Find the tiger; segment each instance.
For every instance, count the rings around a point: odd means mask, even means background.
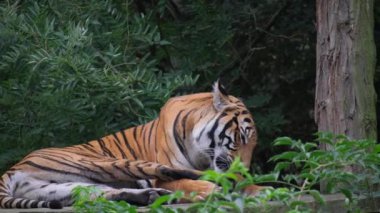
[[[196,191],[201,200],[219,187],[214,183],[199,179],[206,169],[210,169],[220,172],[226,171],[236,157],[239,157],[246,167],[250,166],[253,151],[257,143],[256,127],[251,114],[241,100],[228,94],[222,85],[217,80],[214,84],[211,92],[198,93],[170,98],[161,109],[157,118],[145,124],[126,129],[86,143],[62,148],[46,148],[34,151],[12,167],[1,176],[0,183],[0,208],[46,208],[59,209],[73,204],[72,190],[78,186],[92,186],[100,190],[106,199],[117,201],[121,200],[138,205],[149,205],[160,196],[172,193],[177,190],[182,190],[186,195]],[[255,193],[259,188],[253,184],[251,188],[247,187],[247,193]]]

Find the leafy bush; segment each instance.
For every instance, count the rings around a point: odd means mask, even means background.
[[[152,14],[140,14],[132,12],[132,8],[123,6],[124,2],[94,1],[83,2],[51,1],[18,1],[11,5],[0,2],[0,41],[0,120],[0,167],[5,168],[31,150],[48,146],[63,146],[82,143],[118,130],[146,122],[156,117],[158,110],[179,86],[186,85],[194,85],[196,77],[178,70],[169,69],[164,71],[159,69],[160,57],[152,54],[152,48],[162,52],[171,43],[162,37],[157,25],[153,21]]]
[[[275,169],[272,173],[264,175],[255,174],[251,175],[241,162],[237,158],[226,173],[218,173],[214,171],[206,171],[201,179],[217,183],[221,188],[210,195],[203,201],[199,201],[189,205],[186,210],[179,208],[174,209],[169,206],[163,206],[164,203],[172,203],[183,197],[184,193],[176,192],[171,195],[166,195],[161,197],[148,207],[150,212],[242,212],[246,209],[260,209],[260,212],[271,211],[269,201],[279,201],[288,207],[289,212],[308,212],[312,210],[300,199],[302,195],[310,194],[320,206],[326,203],[318,188],[321,183],[325,183],[328,193],[342,192],[346,197],[347,210],[358,211],[357,200],[358,196],[372,197],[380,192],[374,191],[374,186],[380,183],[380,146],[371,140],[351,140],[341,135],[335,136],[328,133],[319,133],[316,142],[303,143],[299,140],[293,140],[287,137],[282,137],[275,140],[274,146],[289,146],[292,150],[272,157],[272,161],[277,161]],[[78,188],[73,191],[76,198],[75,207],[76,211],[85,212],[105,211],[110,212],[115,210],[130,211],[136,211],[136,207],[129,205],[124,202],[120,203],[106,200],[100,196],[94,196],[94,189],[84,189]],[[265,185],[277,184],[275,188],[267,187],[256,196],[245,196],[240,191],[245,187],[252,184]],[[292,174],[283,172],[290,167],[297,167],[300,172]],[[325,151],[317,149],[318,145],[329,145],[331,150]],[[354,167],[358,168],[361,173],[354,173],[348,169]],[[238,181],[237,173],[246,178],[242,181]]]

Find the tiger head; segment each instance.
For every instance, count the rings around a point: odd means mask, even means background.
[[[208,112],[200,116],[198,121],[194,126],[192,133],[192,139],[191,146],[192,154],[189,160],[200,169],[212,169],[220,172],[227,170],[234,159],[239,156],[245,166],[249,167],[253,150],[256,145],[257,138],[255,125],[252,116],[243,103],[237,98],[229,95],[218,81],[214,85],[211,95],[212,103],[209,102]]]

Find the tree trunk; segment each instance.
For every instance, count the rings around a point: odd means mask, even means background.
[[[318,126],[318,131],[328,131],[337,134],[344,134],[353,139],[376,139],[377,134],[376,109],[376,93],[374,87],[374,81],[376,52],[373,34],[374,25],[373,6],[373,0],[316,0],[317,16],[317,62],[316,85],[315,110],[315,120]],[[360,168],[354,167],[345,169],[355,172],[359,172]],[[322,182],[321,187],[322,192],[326,191],[326,184]],[[326,150],[330,149],[324,143],[320,148]]]
[[[318,131],[328,131],[337,134],[344,134],[354,139],[361,139],[365,138],[376,139],[377,134],[376,129],[376,93],[374,87],[374,80],[376,53],[374,39],[374,31],[373,0],[316,0],[317,16],[317,65],[316,86],[315,109],[315,120],[318,126]],[[329,147],[321,147],[325,149]]]

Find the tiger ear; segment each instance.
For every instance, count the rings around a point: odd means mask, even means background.
[[[221,111],[226,107],[229,105],[230,101],[227,93],[223,86],[221,84],[219,80],[218,81],[214,83],[213,90],[213,104],[215,108],[217,111]]]

